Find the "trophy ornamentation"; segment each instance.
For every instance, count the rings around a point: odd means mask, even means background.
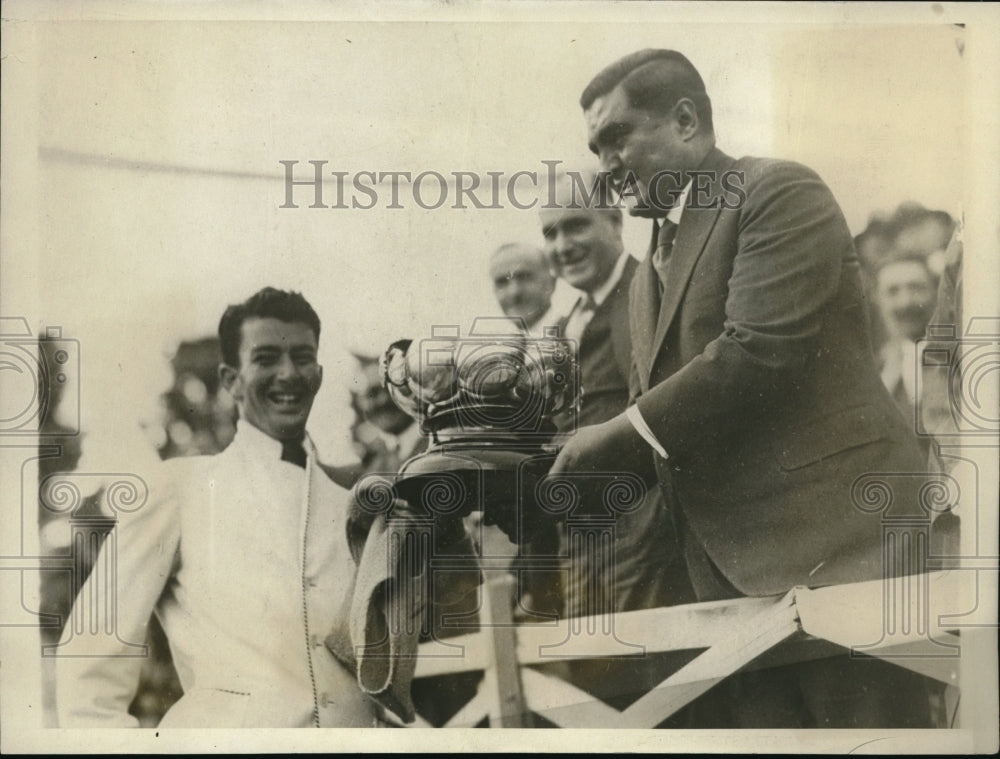
[[[400,496],[414,505],[439,514],[466,514],[476,510],[483,511],[485,524],[497,524],[513,542],[525,543],[550,516],[537,504],[534,491],[553,463],[558,430],[573,430],[579,399],[578,367],[574,342],[560,337],[555,327],[539,338],[526,335],[515,320],[504,318],[478,318],[467,337],[461,337],[457,328],[434,328],[431,339],[395,341],[384,353],[380,366],[382,381],[396,405],[419,422],[423,432],[432,438],[428,450],[404,462],[393,485]]]

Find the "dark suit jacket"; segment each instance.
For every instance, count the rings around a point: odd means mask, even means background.
[[[915,434],[908,430],[876,374],[857,259],[848,227],[831,192],[812,170],[792,162],[755,158],[734,159],[714,149],[700,168],[715,173],[705,192],[692,192],[676,235],[663,298],[649,256],[633,279],[630,314],[634,356],[632,391],[641,414],[670,457],[655,456],[661,484],[673,489],[693,538],[738,591],[750,595],[777,594],[799,584],[814,586],[879,578],[882,572],[882,524],[878,514],[864,513],[852,501],[852,483],[866,473],[922,470]],[[898,504],[916,503],[916,478],[894,478],[894,497]],[[717,199],[739,207],[699,209]]]
[[[581,384],[583,390],[577,426],[598,424],[614,417],[625,409],[629,401],[629,377],[632,362],[628,304],[630,285],[639,263],[629,256],[619,281],[601,305],[597,307],[580,338],[578,350]],[[563,317],[559,325],[564,329],[567,318]]]

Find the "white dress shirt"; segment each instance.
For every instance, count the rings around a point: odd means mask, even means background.
[[[882,364],[880,372],[883,384],[896,399],[900,388],[912,410],[916,405],[918,390],[916,383],[916,377],[923,363],[923,352],[927,343],[923,341],[917,343],[905,337],[901,337],[887,341],[879,351]]]

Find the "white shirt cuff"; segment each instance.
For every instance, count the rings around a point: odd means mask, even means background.
[[[664,459],[669,459],[668,455],[648,426],[643,418],[636,405],[632,405],[627,408],[625,413],[629,421],[642,438]]]

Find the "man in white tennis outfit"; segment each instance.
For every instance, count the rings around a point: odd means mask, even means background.
[[[348,523],[359,507],[349,491],[334,482],[332,470],[319,463],[305,426],[323,375],[317,357],[320,320],[301,294],[265,288],[243,303],[227,308],[219,327],[222,351],[221,382],[236,401],[240,417],[233,443],[218,455],[165,461],[160,482],[150,483],[149,502],[118,520],[115,539],[102,550],[117,550],[117,649],[84,658],[57,654],[59,727],[125,727],[139,724],[126,712],[135,692],[142,661],[130,644],[143,643],[150,614],[156,612],[167,635],[184,694],[162,719],[159,727],[370,727],[382,724],[385,704],[406,722],[413,718],[408,675],[401,684],[378,685],[363,692],[356,661],[341,662],[326,645],[327,638],[343,637],[338,656],[352,658],[350,627],[367,626],[366,613],[351,609],[358,585],[375,586],[359,576],[357,560],[385,536],[385,521],[369,515],[362,535],[353,524],[349,543]],[[92,597],[93,590],[85,585],[76,603]],[[385,557],[378,557],[374,566],[386,568]],[[412,675],[412,665],[400,667]]]

